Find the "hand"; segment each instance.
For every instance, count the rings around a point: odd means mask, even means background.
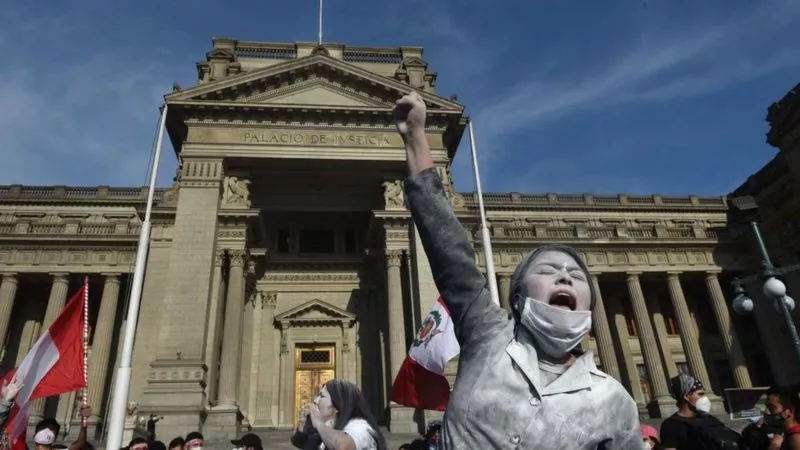
[[[415,132],[423,131],[425,126],[426,118],[426,105],[422,97],[415,91],[413,91],[396,101],[394,112],[397,130],[404,139]]]
[[[80,411],[81,415],[82,418],[87,419],[91,417],[91,413],[92,411],[91,406],[83,406]]]
[[[312,403],[308,405],[308,408],[310,417],[313,427],[317,429],[324,425],[324,421],[320,412],[319,408],[316,404]]]
[[[0,394],[0,395],[4,401],[8,402],[12,402],[24,385],[20,383],[20,381],[16,373],[10,382],[11,383],[4,381]]]
[[[309,412],[308,406],[302,407],[299,413],[297,429],[302,431],[304,427],[308,416]]]
[[[782,446],[784,436],[781,434],[775,434],[772,439],[769,446],[769,450],[779,450]]]

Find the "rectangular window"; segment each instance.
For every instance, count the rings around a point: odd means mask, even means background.
[[[673,336],[679,334],[674,315],[674,312],[670,301],[663,296],[659,296],[658,301],[664,322],[667,334]]]
[[[622,312],[625,318],[627,329],[629,336],[633,337],[637,337],[638,335],[636,323],[632,310],[631,304],[629,299],[625,298],[621,298],[620,303],[622,307]]]
[[[277,236],[277,249],[278,253],[289,253],[291,248],[290,243],[290,231],[287,229],[279,229]]]
[[[299,236],[299,253],[335,253],[335,234],[333,230],[301,230]]]
[[[355,230],[349,229],[345,231],[344,238],[344,249],[345,253],[352,254],[357,253],[356,242],[356,235]]]

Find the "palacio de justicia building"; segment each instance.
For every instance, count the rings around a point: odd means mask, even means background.
[[[219,38],[197,67],[198,84],[168,93],[167,133],[180,163],[173,185],[158,190],[133,362],[129,428],[156,413],[160,439],[199,430],[208,435],[232,436],[243,429],[289,429],[322,382],[336,376],[359,384],[373,410],[394,433],[416,431],[419,413],[389,403],[387,393],[420,323],[438,295],[400,186],[407,173],[403,143],[396,133],[392,111],[395,100],[413,88],[420,92],[428,105],[428,138],[454,209],[473,240],[479,264],[484,264],[476,194],[454,191],[449,167],[466,128],[465,105],[436,94],[437,75],[419,47],[382,48],[253,42]],[[599,293],[591,335],[586,342],[600,368],[623,383],[640,406],[643,418],[667,416],[675,410],[667,379],[683,371],[692,373],[715,394],[715,413],[724,414],[724,389],[794,383],[798,371],[781,321],[768,302],[759,302],[759,287],[751,286],[757,313],[744,318],[731,313],[731,280],[759,269],[749,236],[730,223],[727,197],[539,193],[485,193],[501,301],[507,306],[510,275],[523,254],[542,243],[563,242],[578,248],[593,274],[591,280]],[[119,355],[137,243],[147,196],[147,188],[0,185],[0,303],[1,373],[17,365],[87,275],[90,280],[90,343],[89,400],[99,431],[106,416]],[[37,402],[31,410],[33,422],[47,415],[66,423],[78,417],[75,394]],[[790,291],[800,284],[786,277]]]

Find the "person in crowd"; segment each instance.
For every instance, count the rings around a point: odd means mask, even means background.
[[[242,450],[263,450],[262,442],[259,436],[249,433],[242,436],[241,438],[231,441],[235,449]]]
[[[134,437],[129,443],[127,449],[130,450],[148,450],[148,443],[146,439],[141,437]]]
[[[774,389],[767,393],[766,402],[766,406],[764,414],[764,427],[773,434],[769,449],[772,450],[800,450],[800,421],[798,417],[798,412],[800,412],[800,400],[796,392],[784,392]]]
[[[671,393],[677,402],[678,411],[662,422],[660,432],[661,442],[664,448],[669,450],[742,449],[744,445],[740,435],[710,414],[712,404],[699,380],[687,374],[682,373],[670,380]]]
[[[750,423],[741,431],[742,440],[747,450],[768,450],[770,446],[774,433],[768,431],[768,428],[764,427],[763,422],[764,417],[763,415],[759,417],[753,417],[748,419]]]
[[[430,423],[427,429],[425,436],[425,446],[426,450],[441,450],[441,432],[442,424],[440,420],[435,420]]]
[[[199,432],[195,431],[189,433],[186,437],[184,446],[184,450],[202,450],[204,443],[204,436]]]
[[[658,432],[655,427],[645,424],[641,424],[640,428],[645,449],[650,450],[662,450],[659,440]]]
[[[308,414],[297,427],[297,431],[292,438],[292,444],[300,449],[349,450],[388,450],[386,443],[378,428],[377,422],[370,411],[363,395],[353,383],[344,380],[334,379],[325,383],[313,401],[307,406]]]
[[[0,430],[4,429],[12,407],[13,406],[13,402],[19,392],[23,386],[17,376],[15,375],[10,382],[4,381],[2,386],[0,389]]]
[[[542,245],[524,257],[513,273],[510,288],[511,316],[492,300],[485,277],[476,264],[475,255],[463,226],[454,214],[433,160],[426,134],[426,104],[420,94],[413,92],[398,100],[394,111],[397,129],[404,142],[410,175],[404,183],[406,199],[430,264],[435,283],[451,315],[460,349],[459,369],[443,422],[442,437],[444,448],[486,449],[491,448],[546,449],[641,449],[642,445],[637,406],[623,386],[595,366],[592,353],[582,351],[579,344],[591,329],[591,317],[595,296],[588,269],[575,249],[562,245]]]
[[[181,437],[176,437],[169,442],[168,449],[171,450],[183,450],[185,444],[185,440]]]
[[[161,441],[155,440],[157,441],[152,441],[148,443],[148,450],[167,450],[166,445]]]

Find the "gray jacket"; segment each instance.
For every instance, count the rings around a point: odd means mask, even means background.
[[[409,176],[405,183],[407,201],[429,260],[433,277],[453,319],[456,336],[461,347],[457,377],[444,418],[443,435],[444,448],[472,450],[505,449],[576,450],[603,449],[644,449],[636,404],[619,382],[597,369],[590,352],[584,353],[557,379],[545,387],[540,384],[538,358],[529,333],[515,327],[507,312],[493,303],[483,274],[476,265],[474,253],[463,226],[455,216],[445,195],[441,181],[434,168]]]

